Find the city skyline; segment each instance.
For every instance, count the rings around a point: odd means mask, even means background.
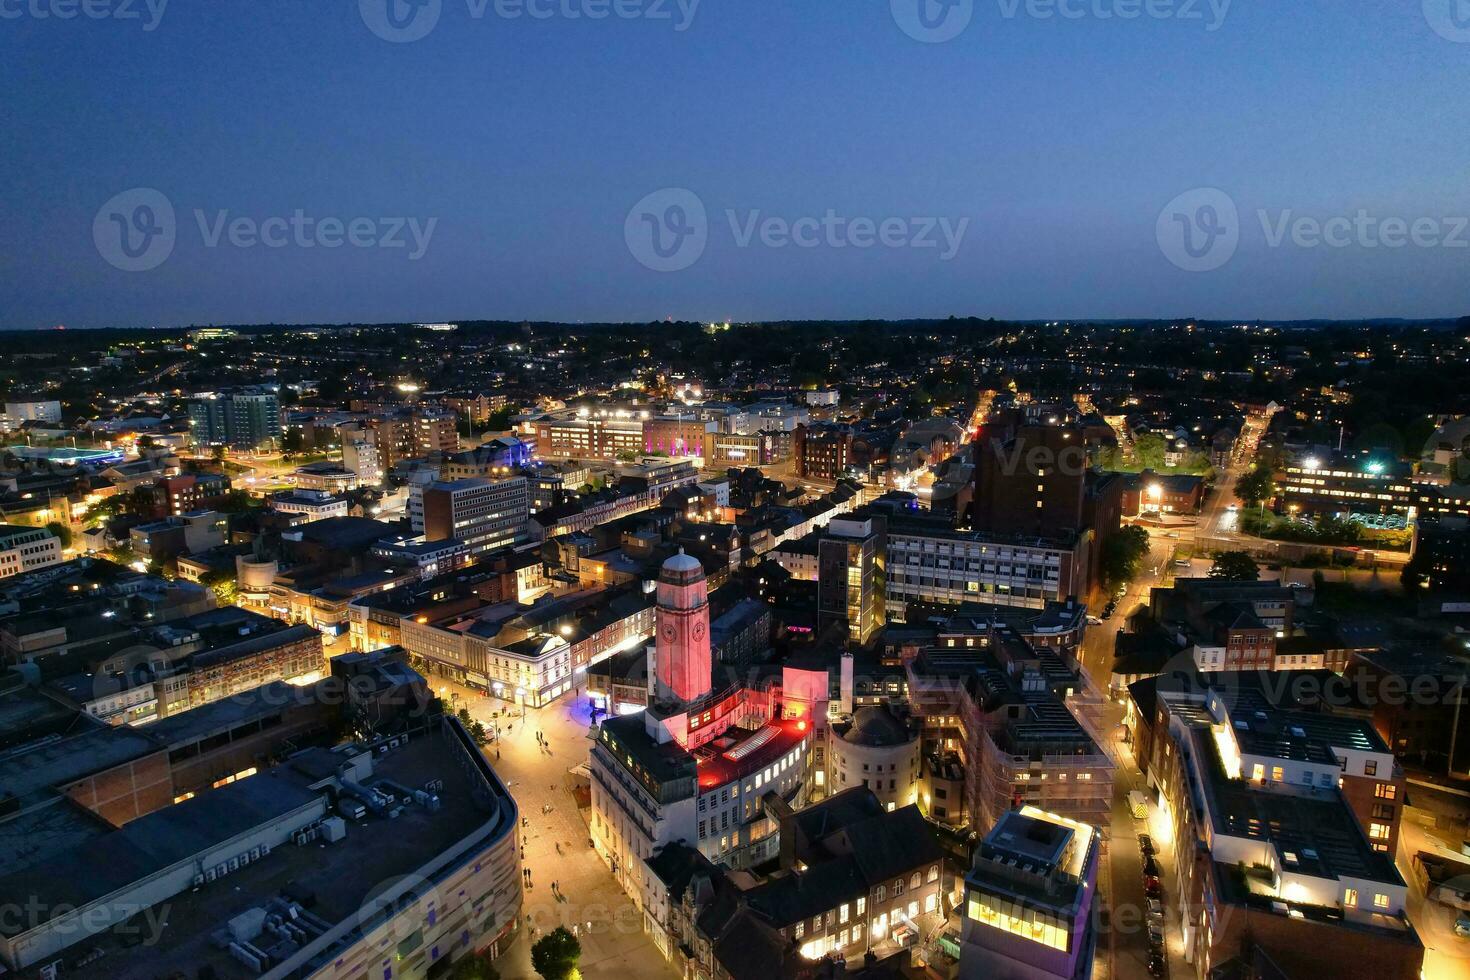
[[[6,7],[0,79],[35,96],[6,106],[6,128],[20,136],[0,208],[10,241],[0,293],[1,328],[465,319],[608,321],[993,317],[1011,319],[1264,319],[1451,318],[1463,315],[1470,200],[1461,140],[1470,108],[1448,95],[1463,84],[1470,39],[1448,0],[1388,8],[1362,0],[1304,14],[1237,3],[933,3],[747,12],[703,3],[597,3],[367,1],[328,11],[283,2],[223,9],[104,2],[66,19],[67,5],[31,0]]]

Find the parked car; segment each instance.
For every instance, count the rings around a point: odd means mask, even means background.
[[[1162,925],[1153,921],[1149,921],[1148,926],[1148,931],[1150,943],[1152,947],[1163,947],[1164,943],[1164,937]]]
[[[1456,935],[1463,938],[1470,937],[1470,915],[1461,914],[1456,920],[1453,929]]]
[[[1162,900],[1162,889],[1161,884],[1157,878],[1145,879],[1145,896]]]
[[[1088,615],[1086,619],[1088,625],[1094,626],[1098,626],[1102,624],[1102,620],[1100,617],[1093,615]]]
[[[1165,958],[1161,955],[1159,951],[1151,951],[1148,963],[1148,968],[1149,974],[1153,977],[1162,977],[1166,975],[1167,971],[1167,964]]]
[[[1159,877],[1159,869],[1157,863],[1152,855],[1145,855],[1143,861],[1143,872],[1145,876],[1155,878]]]
[[[1155,853],[1155,849],[1150,835],[1145,833],[1140,833],[1137,838],[1141,852],[1146,855],[1151,855]]]
[[[1157,899],[1150,898],[1146,900],[1148,916],[1152,917],[1156,916],[1163,917],[1163,907],[1161,901]]]

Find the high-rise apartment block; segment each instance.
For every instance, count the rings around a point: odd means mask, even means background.
[[[192,435],[196,446],[226,446],[240,450],[252,450],[279,438],[282,432],[280,402],[275,392],[257,388],[228,392],[210,392],[197,395],[190,400],[188,408]]]

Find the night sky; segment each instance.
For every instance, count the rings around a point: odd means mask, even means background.
[[[417,0],[171,0],[158,18],[144,0],[0,0],[0,328],[470,319],[609,320],[974,316],[1279,318],[1467,315],[1470,300],[1470,2],[1458,0],[1233,0],[988,0],[786,0],[681,0]]]

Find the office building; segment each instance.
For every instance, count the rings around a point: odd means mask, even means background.
[[[62,548],[60,540],[47,529],[18,525],[0,524],[0,579],[53,565],[62,562]]]
[[[834,423],[820,423],[811,425],[797,425],[792,434],[792,459],[797,477],[805,479],[816,479],[833,482],[848,475],[849,468],[853,461],[854,434],[851,427]]]
[[[328,518],[349,516],[349,500],[344,496],[337,495],[321,490],[309,490],[297,489],[274,494],[268,499],[271,511],[292,516],[292,524]]]
[[[427,541],[457,540],[465,543],[471,554],[478,554],[517,544],[525,540],[526,524],[529,517],[528,483],[524,476],[498,480],[466,479],[449,482],[436,482],[423,487],[415,485],[410,494],[421,494],[423,519],[421,530]]]
[[[1392,754],[1365,722],[1304,711],[1285,703],[1255,672],[1174,676],[1136,683],[1135,717],[1148,719],[1147,755],[1140,756],[1174,849],[1175,880],[1165,883],[1171,906],[1182,913],[1180,939],[1199,978],[1259,947],[1288,975],[1342,975],[1414,980],[1423,966],[1424,946],[1406,917],[1409,890],[1394,864],[1390,849],[1404,788]]]
[[[643,420],[626,412],[609,415],[542,419],[528,425],[535,440],[538,457],[611,460],[621,456],[630,458],[645,453],[644,427]]]
[[[40,400],[38,401],[6,401],[5,406],[5,414],[23,422],[32,421],[58,423],[62,422],[62,413],[61,402],[54,400]]]
[[[1047,537],[956,529],[948,519],[912,513],[888,517],[886,587],[889,615],[901,617],[908,603],[959,605],[966,602],[985,602],[1042,609],[1050,602],[1064,602],[1068,596],[1086,595],[1093,580],[1090,570],[1096,545],[1091,534],[1056,533]]]
[[[886,521],[882,516],[871,515],[862,519],[840,518],[829,521],[817,541],[818,606],[822,625],[831,622],[842,622],[850,641],[865,646],[886,623],[887,554]]]
[[[280,439],[282,428],[280,404],[277,394],[257,387],[230,392],[211,392],[199,394],[190,399],[188,406],[191,435],[197,447],[225,446],[242,451],[252,451]]]
[[[1408,515],[1415,502],[1415,493],[1408,466],[1385,455],[1351,455],[1309,456],[1291,462],[1273,475],[1277,488],[1276,511],[1290,515],[1389,514]]]
[[[1029,980],[1086,980],[1091,977],[1096,944],[1093,916],[1101,842],[1096,827],[1028,806],[1006,813],[980,843],[965,881],[959,975],[962,980],[984,980],[991,977],[1023,977]]]

